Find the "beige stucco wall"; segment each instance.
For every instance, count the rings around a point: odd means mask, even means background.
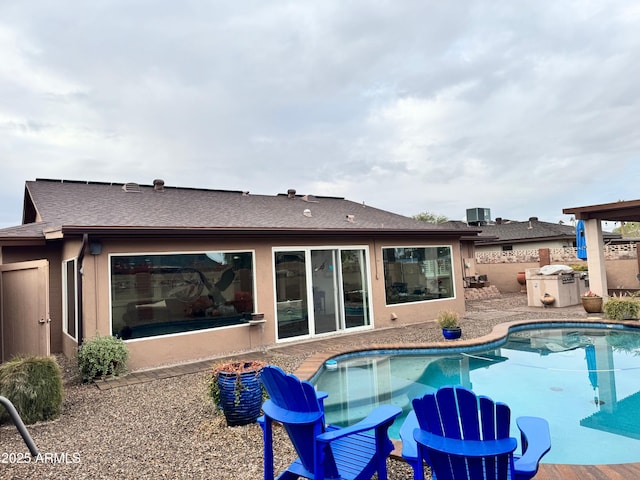
[[[517,273],[523,271],[529,268],[539,268],[539,263],[535,262],[527,263],[514,263],[476,264],[476,269],[478,273],[487,275],[490,282],[497,287],[500,292],[507,293],[520,291],[520,285],[516,279]],[[608,289],[620,288],[640,288],[640,283],[635,276],[638,274],[638,261],[635,259],[620,259],[618,260],[605,260],[605,266]],[[577,260],[570,264],[585,264],[587,263]]]
[[[397,239],[392,242],[371,240],[366,242],[361,240],[327,241],[299,240],[290,237],[277,240],[254,239],[250,240],[222,240],[212,241],[204,239],[180,240],[101,239],[102,251],[99,255],[86,255],[84,263],[84,285],[83,306],[85,339],[98,332],[104,335],[110,334],[109,254],[117,253],[134,254],[165,252],[179,253],[206,251],[255,251],[255,311],[264,313],[266,322],[261,326],[240,325],[145,339],[126,340],[130,355],[129,368],[135,370],[199,359],[216,357],[228,353],[276,344],[276,335],[274,291],[273,247],[319,247],[326,248],[348,246],[368,248],[369,257],[372,318],[373,325],[377,328],[434,320],[438,312],[443,309],[452,309],[464,312],[464,297],[461,271],[460,250],[456,241],[420,242]],[[456,298],[434,300],[427,302],[386,306],[385,301],[385,292],[382,256],[382,248],[396,246],[429,246],[450,245],[452,249],[455,289]],[[396,316],[397,320],[392,320],[392,313]]]
[[[620,260],[605,260],[605,264],[607,283],[609,289],[640,288],[640,283],[637,278],[638,270],[638,263],[637,259],[622,259]]]
[[[517,272],[523,272],[529,268],[535,268],[539,267],[539,262],[533,263],[507,263],[485,264],[476,264],[476,271],[482,275],[487,275],[490,284],[496,286],[500,292],[505,293],[520,292],[521,286],[517,281]]]

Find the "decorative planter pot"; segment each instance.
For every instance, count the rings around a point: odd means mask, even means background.
[[[540,297],[540,301],[544,307],[546,307],[551,305],[556,301],[555,297],[549,294],[545,293],[544,295]]]
[[[256,369],[243,371],[242,373],[219,371],[217,380],[220,391],[220,398],[219,407],[223,410],[228,426],[234,426],[245,425],[255,422],[259,416],[262,404],[262,389],[260,381],[260,374],[262,367]]]
[[[599,313],[602,311],[603,301],[602,297],[594,297],[592,296],[586,297],[582,296],[581,300],[584,310],[588,313]]]
[[[527,292],[526,283],[526,276],[525,272],[518,272],[517,275],[517,281],[521,286],[520,292],[522,293],[526,293]]]
[[[445,339],[456,339],[461,337],[461,328],[459,327],[452,327],[448,328],[442,328],[442,333]]]

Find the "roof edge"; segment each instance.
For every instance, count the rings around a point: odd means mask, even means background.
[[[271,236],[293,233],[299,236],[353,236],[357,237],[377,235],[395,235],[442,237],[452,237],[457,238],[473,236],[474,231],[454,229],[390,229],[380,228],[372,229],[368,228],[356,229],[333,229],[319,228],[315,229],[305,228],[240,228],[218,227],[155,227],[133,226],[116,227],[110,226],[91,226],[63,225],[60,230],[63,236],[67,235],[96,234],[108,236],[153,236],[157,235],[182,236],[198,236],[215,234],[224,235]]]

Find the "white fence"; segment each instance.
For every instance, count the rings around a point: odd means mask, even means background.
[[[499,252],[476,252],[475,259],[477,264],[521,263],[532,263],[540,261],[540,256],[539,249],[525,249],[523,250],[518,250]],[[630,244],[608,245],[604,247],[605,260],[610,260],[633,259],[637,258],[637,243],[628,243]],[[562,248],[549,248],[551,262],[556,263],[578,263],[581,261],[577,259],[575,247],[566,247]]]

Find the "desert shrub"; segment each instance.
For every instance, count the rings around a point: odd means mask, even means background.
[[[96,336],[84,342],[80,347],[78,351],[78,364],[83,381],[88,382],[97,377],[104,377],[108,375],[113,375],[117,376],[126,372],[126,364],[128,357],[128,350],[123,340],[112,336],[104,336],[96,335]]]
[[[635,297],[628,296],[624,297],[615,297],[608,300],[603,306],[603,310],[607,318],[615,320],[633,319],[637,319],[640,312],[640,301]]]
[[[34,356],[16,357],[0,365],[0,394],[12,402],[25,424],[30,424],[40,421],[49,420],[58,417],[61,411],[63,396],[62,374],[59,366],[54,357]],[[0,422],[8,421],[9,416],[3,407],[0,411]]]
[[[437,321],[441,328],[446,329],[454,328],[459,327],[459,321],[460,317],[458,313],[454,311],[450,310],[447,310],[438,312]]]

